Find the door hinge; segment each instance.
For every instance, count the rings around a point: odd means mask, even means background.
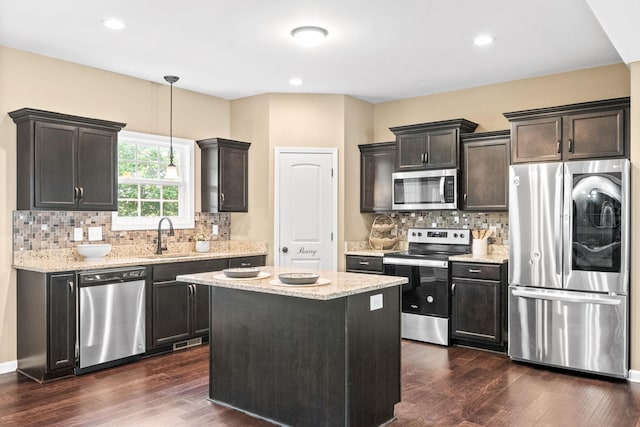
[[[331,232],[331,241],[333,241],[333,232]]]
[[[332,179],[334,175],[334,171],[332,167],[331,169],[331,175]]]

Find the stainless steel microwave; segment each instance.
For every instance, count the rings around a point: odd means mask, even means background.
[[[400,211],[421,210],[454,210],[458,208],[458,181],[458,173],[457,169],[440,169],[438,170],[430,170],[406,172],[397,172],[392,174],[392,209]]]

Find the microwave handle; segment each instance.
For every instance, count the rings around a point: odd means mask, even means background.
[[[446,176],[445,178],[444,176],[440,178],[440,199],[441,203],[445,203],[445,186]]]

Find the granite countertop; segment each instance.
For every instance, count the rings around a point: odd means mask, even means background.
[[[389,253],[398,252],[398,250],[386,250],[360,249],[362,250],[357,250],[345,251],[343,255],[364,256],[383,257],[384,255]]]
[[[332,271],[321,271],[319,281],[328,280],[328,284],[309,286],[299,286],[277,285],[269,283],[278,280],[278,274],[286,272],[302,272],[298,268],[275,267],[260,267],[261,273],[268,273],[269,277],[262,277],[247,279],[235,279],[227,278],[221,271],[182,275],[178,276],[176,280],[197,284],[281,295],[302,298],[321,300],[328,300],[401,285],[408,282],[408,278],[373,274],[351,273]]]
[[[463,255],[457,255],[449,257],[449,261],[460,261],[467,262],[484,263],[488,263],[503,264],[508,262],[508,255],[502,254],[488,254],[484,256],[479,257],[475,257],[471,254],[465,254]]]
[[[262,242],[224,241],[226,242],[212,242],[210,252],[203,253],[195,252],[190,246],[171,245],[168,251],[161,255],[154,254],[151,248],[134,245],[128,245],[122,247],[114,246],[110,254],[102,261],[84,261],[74,248],[55,250],[15,252],[12,268],[46,273],[68,271],[79,271],[132,266],[205,260],[210,259],[231,258],[249,256],[267,255],[267,244]]]

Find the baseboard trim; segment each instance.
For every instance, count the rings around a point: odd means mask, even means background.
[[[12,361],[0,363],[0,374],[10,373],[11,372],[15,372],[17,369],[17,359],[16,361]]]
[[[628,374],[628,381],[636,383],[640,383],[640,371],[636,370],[629,370]]]

